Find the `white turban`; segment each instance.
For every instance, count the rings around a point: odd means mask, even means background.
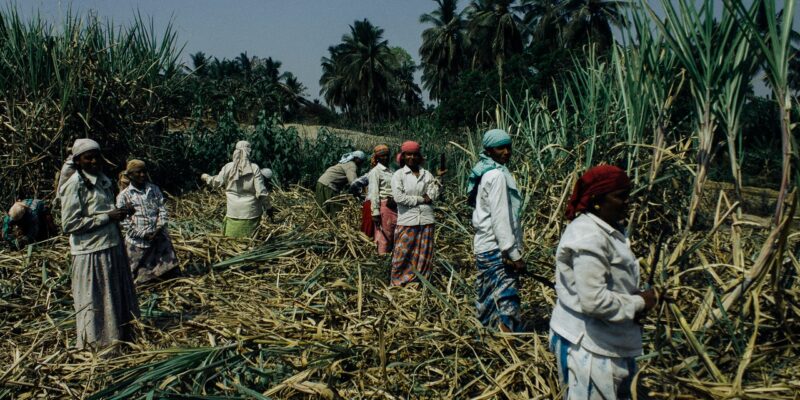
[[[80,139],[76,139],[72,147],[72,154],[74,158],[84,153],[92,150],[96,150],[100,151],[100,145],[95,141],[91,139],[82,138]]]
[[[242,140],[236,143],[232,158],[233,167],[229,174],[228,178],[234,180],[238,180],[241,175],[246,175],[252,172],[250,169],[251,164],[249,158],[251,150],[251,144],[247,141]]]
[[[366,160],[366,155],[363,151],[357,150],[352,152],[344,154],[340,160],[339,161],[340,165],[351,161],[354,159]]]

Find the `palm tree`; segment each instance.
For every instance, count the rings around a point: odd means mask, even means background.
[[[414,73],[418,67],[414,62],[410,54],[400,47],[394,47],[391,49],[395,58],[393,69],[393,77],[390,87],[391,96],[388,100],[387,108],[392,109],[399,115],[412,115],[417,113],[423,109],[424,105],[421,98],[421,89],[414,81]]]
[[[515,11],[516,0],[473,0],[469,9],[468,34],[473,53],[472,66],[497,67],[501,104],[503,97],[503,66],[506,59],[515,54],[521,53],[523,49],[521,26],[521,20]]]
[[[524,38],[524,42],[541,44],[545,42],[543,47],[549,50],[553,50],[561,45],[562,27],[566,25],[566,20],[558,1],[550,0],[521,0],[521,4],[516,8],[522,15],[521,22]]]
[[[439,7],[431,13],[420,15],[420,23],[433,25],[422,32],[422,43],[419,52],[422,61],[423,77],[422,75],[423,86],[429,91],[430,99],[441,99],[442,95],[448,91],[465,65],[465,40],[464,36],[465,24],[463,13],[457,11],[458,0],[435,0]]]
[[[347,79],[345,75],[341,45],[328,47],[329,57],[323,57],[321,63],[323,72],[319,82],[321,87],[320,93],[330,108],[338,108],[346,114],[349,114],[356,98],[353,91],[347,85]]]
[[[394,57],[388,45],[388,41],[383,39],[383,30],[371,24],[368,20],[355,21],[350,27],[350,33],[343,36],[341,46],[342,65],[346,80],[346,86],[355,89],[359,96],[359,108],[367,112],[367,123],[371,123],[373,115],[377,111],[375,102],[387,96]]]
[[[564,0],[561,6],[568,22],[565,32],[565,40],[568,46],[575,47],[590,43],[596,44],[598,52],[603,53],[608,50],[613,42],[612,26],[619,28],[627,26],[628,22],[623,9],[630,7],[631,3],[627,1],[587,0]]]
[[[243,73],[244,73],[245,81],[250,81],[251,77],[252,69],[252,63],[250,58],[248,57],[247,52],[242,52],[236,59],[240,66]]]
[[[198,76],[202,76],[206,75],[206,71],[209,60],[205,53],[201,51],[199,51],[193,54],[189,54],[192,62],[194,73]]]

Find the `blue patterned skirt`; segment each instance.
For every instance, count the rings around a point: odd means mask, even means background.
[[[514,332],[520,332],[522,328],[520,315],[519,276],[511,267],[504,265],[500,250],[494,250],[475,255],[478,272],[476,281],[477,291],[477,298],[476,305],[478,317],[484,326],[497,328],[499,322]]]

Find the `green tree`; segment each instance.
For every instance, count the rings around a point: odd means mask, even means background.
[[[568,47],[575,48],[590,43],[595,44],[597,52],[604,53],[610,48],[613,41],[612,27],[622,28],[629,24],[623,11],[632,5],[627,1],[587,0],[564,0],[560,6],[568,22],[564,34],[564,39]]]
[[[465,29],[466,25],[462,12],[458,12],[458,0],[435,0],[438,6],[436,10],[420,16],[420,23],[433,25],[422,32],[422,44],[419,50],[423,72],[422,79],[423,87],[428,90],[431,99],[438,99],[453,86],[460,72],[464,70],[466,61],[465,52]]]
[[[366,113],[367,123],[371,123],[374,115],[380,111],[376,107],[379,102],[388,95],[394,57],[388,45],[388,41],[383,38],[384,30],[373,25],[365,19],[360,21],[356,21],[350,27],[350,33],[343,36],[341,46],[343,67],[346,78],[346,84],[357,92],[359,96],[357,106]]]
[[[504,79],[503,66],[505,61],[513,55],[521,53],[523,49],[521,26],[521,19],[516,10],[516,0],[473,0],[468,10],[468,36],[472,54],[472,67],[496,68],[498,79],[501,104],[503,97],[504,90],[503,83]]]

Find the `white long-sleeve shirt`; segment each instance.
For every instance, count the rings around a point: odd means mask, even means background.
[[[380,216],[380,201],[389,197],[392,197],[392,180],[393,174],[387,167],[382,164],[378,163],[375,167],[371,169],[368,176],[369,180],[367,199],[371,201],[371,216]]]
[[[225,188],[227,204],[226,216],[230,218],[239,219],[252,219],[261,217],[262,212],[271,208],[266,187],[259,167],[256,163],[251,163],[251,170],[244,174],[240,174],[239,178],[235,180],[228,179],[229,171],[235,167],[233,162],[229,162],[222,169],[218,175],[205,178],[206,183],[218,188]]]
[[[511,210],[511,201],[509,197],[505,174],[499,168],[486,172],[481,178],[476,199],[476,206],[473,212],[472,223],[476,231],[474,239],[474,253],[478,254],[498,249],[502,252],[506,252],[511,260],[516,261],[522,258],[522,231],[520,221],[515,219]]]
[[[578,215],[565,229],[556,252],[556,283],[555,288],[558,298],[550,322],[551,329],[568,341],[596,354],[611,357],[631,357],[640,355],[642,351],[642,339],[640,327],[634,322],[635,315],[645,307],[644,299],[637,294],[640,275],[638,262],[630,247],[628,239],[619,231],[591,213]]]
[[[416,226],[432,224],[435,222],[434,211],[432,204],[423,204],[423,195],[427,194],[430,199],[435,202],[439,196],[441,183],[428,171],[422,168],[419,169],[419,177],[415,176],[408,166],[404,166],[403,168],[395,172],[392,177],[392,196],[398,207],[398,215],[397,226]]]
[[[115,198],[110,179],[102,173],[96,176],[84,173],[90,183],[91,188],[86,185],[79,173],[74,173],[64,184],[61,190],[61,219],[63,232],[70,235],[70,246],[72,255],[82,255],[114,247],[120,243],[120,233],[117,223],[111,220],[108,213],[115,209]]]

